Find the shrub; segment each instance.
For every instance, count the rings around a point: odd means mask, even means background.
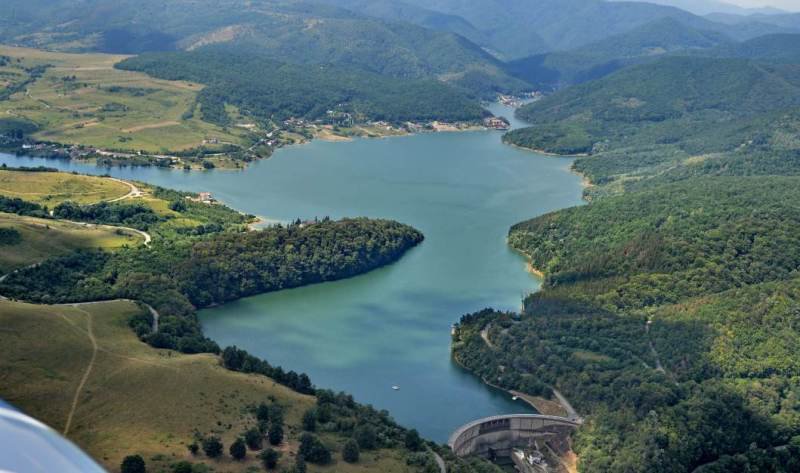
[[[247,446],[242,438],[238,438],[229,446],[229,452],[232,458],[236,460],[243,460],[246,456],[247,450]]]
[[[210,458],[217,458],[221,456],[223,452],[223,445],[221,441],[218,437],[214,436],[210,436],[203,440],[202,448],[206,455]]]
[[[121,468],[120,469],[121,473],[146,473],[146,467],[144,459],[139,455],[130,455],[125,457],[121,464]]]
[[[267,448],[260,454],[260,458],[264,467],[269,470],[272,470],[276,468],[281,453],[271,448]]]
[[[353,439],[349,439],[345,444],[343,448],[342,455],[343,460],[349,463],[355,463],[359,461],[360,453],[359,447],[357,442]]]

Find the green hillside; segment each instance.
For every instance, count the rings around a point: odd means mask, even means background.
[[[647,24],[628,32],[599,41],[577,49],[534,56],[513,61],[508,64],[508,70],[518,77],[540,87],[551,88],[581,83],[600,78],[628,65],[654,60],[666,54],[696,50],[703,50],[730,43],[730,39],[721,33],[694,29],[672,18],[663,18]]]
[[[527,298],[522,316],[486,311],[464,317],[455,332],[454,355],[477,374],[507,388],[537,394],[556,386],[589,419],[574,438],[581,471],[646,471],[685,472],[706,464],[709,471],[726,471],[724,465],[749,465],[757,471],[793,472],[800,446],[799,381],[794,344],[800,334],[793,314],[798,309],[796,270],[800,263],[798,179],[775,177],[694,179],[599,200],[588,205],[549,214],[514,226],[510,231],[509,244],[531,258],[532,265],[546,273],[543,291]],[[479,334],[488,327],[492,347]],[[771,465],[766,471],[755,465]]]
[[[748,142],[747,136],[727,135],[719,138],[716,130],[721,126],[800,106],[800,66],[761,64],[744,60],[672,57],[649,64],[631,67],[597,81],[567,89],[519,110],[519,116],[535,126],[507,134],[507,140],[519,145],[561,154],[591,154],[633,146],[671,145],[693,155],[732,150]]]
[[[305,3],[293,0],[241,2],[237,0],[212,1],[208,0],[143,0],[92,0],[92,8],[77,0],[58,0],[54,2],[27,2],[12,0],[0,13],[0,24],[10,25],[0,30],[0,41],[18,43],[28,46],[76,51],[98,51],[131,54],[176,49],[191,49],[208,44],[225,43],[254,46],[267,57],[283,62],[311,64],[334,64],[344,67],[355,67],[390,76],[441,78],[458,84],[464,75],[480,75],[490,91],[495,87],[510,91],[526,87],[524,83],[508,76],[501,70],[501,64],[475,44],[456,34],[424,28],[410,23],[391,22],[327,5]],[[465,84],[474,85],[477,81],[468,76]],[[485,94],[488,90],[473,90],[474,93]]]
[[[778,34],[763,36],[739,43],[728,43],[700,54],[718,57],[752,59],[762,61],[794,63],[800,63],[800,34]]]
[[[46,306],[0,301],[1,342],[4,348],[0,371],[6,381],[0,387],[0,396],[64,434],[112,472],[117,472],[125,455],[141,454],[151,472],[188,471],[175,469],[183,462],[194,465],[189,471],[202,472],[214,471],[235,472],[265,471],[259,456],[267,449],[279,450],[278,469],[293,468],[303,436],[313,435],[327,453],[308,463],[308,472],[339,471],[343,472],[378,471],[393,473],[422,473],[426,461],[434,463],[428,452],[414,452],[403,447],[404,431],[385,414],[355,403],[350,396],[320,390],[316,396],[297,393],[262,375],[238,373],[225,368],[221,357],[214,355],[183,355],[167,350],[154,349],[139,341],[129,327],[129,319],[143,316],[144,309],[131,302],[119,301],[77,306]],[[343,448],[357,431],[369,430],[375,437],[363,437],[358,460],[353,463],[343,460]],[[252,437],[243,460],[233,460],[228,450],[237,438]],[[224,445],[220,457],[213,457],[202,451],[205,438],[217,437]],[[267,433],[279,426],[283,437],[271,445]],[[303,419],[310,416],[315,419],[313,430]],[[410,458],[416,458],[419,466],[407,464]],[[195,453],[188,448],[193,445],[199,447]]]
[[[250,53],[228,47],[215,46],[203,48],[190,52],[147,54],[126,60],[116,66],[120,69],[138,71],[163,79],[192,81],[208,85],[198,96],[203,118],[209,122],[225,125],[231,122],[224,105],[230,104],[263,122],[271,120],[280,121],[291,118],[321,119],[330,111],[352,113],[358,121],[379,120],[394,122],[442,120],[447,121],[480,120],[486,113],[478,104],[459,91],[436,80],[410,79],[398,79],[341,67],[290,65],[267,59],[254,52]]]

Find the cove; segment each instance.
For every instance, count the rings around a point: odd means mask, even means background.
[[[415,226],[425,234],[426,241],[391,266],[352,279],[257,296],[200,312],[205,334],[222,346],[236,345],[287,369],[308,373],[316,386],[349,392],[360,402],[388,410],[400,424],[418,429],[423,436],[444,443],[451,431],[465,422],[489,415],[532,411],[523,403],[486,385],[453,363],[449,353],[450,327],[461,315],[488,307],[517,310],[525,293],[538,289],[538,281],[525,270],[526,261],[506,246],[507,229],[518,221],[581,203],[581,179],[569,171],[570,159],[548,157],[502,145],[500,131],[424,134],[406,137],[334,143],[318,141],[277,151],[271,159],[253,164],[245,171],[188,172],[148,168],[100,168],[84,164],[0,155],[0,162],[16,166],[45,165],[67,170],[139,180],[171,188],[209,192],[235,209],[283,222],[298,218],[362,216],[392,219]],[[512,110],[495,104],[491,111],[511,118]]]

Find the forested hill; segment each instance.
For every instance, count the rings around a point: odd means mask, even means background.
[[[480,1],[459,0],[404,0],[407,2],[433,10],[461,16],[488,35],[493,48],[503,52],[505,58],[513,60],[541,53],[576,49],[607,38],[634,30],[648,23],[668,18],[694,29],[722,33],[734,40],[744,40],[771,33],[799,32],[789,27],[770,24],[754,19],[743,18],[741,22],[735,25],[715,22],[680,9],[644,2],[611,2],[600,0],[487,0]]]
[[[627,32],[601,40],[591,44],[567,51],[556,51],[520,59],[510,62],[507,67],[510,72],[520,78],[545,89],[559,88],[601,78],[629,65],[656,60],[664,55],[711,50],[719,46],[733,43],[731,39],[722,33],[692,28],[673,18],[663,18],[646,24]]]
[[[796,343],[799,339],[797,281],[800,264],[800,214],[795,203],[800,196],[799,178],[767,177],[718,177],[693,179],[601,199],[586,206],[555,212],[512,227],[509,238],[511,245],[531,258],[533,265],[547,274],[543,291],[527,298],[523,315],[485,311],[463,317],[454,337],[454,356],[475,373],[503,387],[545,396],[556,386],[588,420],[574,439],[582,471],[655,471],[683,473],[705,464],[710,472],[739,471],[795,472],[800,452],[800,387]]]
[[[285,64],[268,59],[255,52],[241,51],[222,46],[210,46],[189,52],[151,53],[128,59],[118,64],[118,68],[145,72],[155,77],[172,80],[187,80],[208,85],[198,97],[204,120],[224,125],[230,121],[224,104],[236,105],[242,112],[264,121],[297,118],[316,119],[325,117],[328,111],[347,112],[362,120],[382,120],[393,122],[443,120],[448,121],[477,121],[487,114],[477,102],[458,90],[436,80],[392,78],[354,69],[344,69],[336,66],[302,65]]]
[[[518,145],[562,154],[597,153],[632,146],[672,145],[694,154],[730,150],[748,143],[754,136],[727,134],[719,137],[717,132],[721,126],[746,123],[759,116],[789,110],[800,105],[800,65],[759,63],[745,60],[686,57],[670,57],[648,64],[627,68],[600,80],[567,89],[519,110],[519,116],[536,126],[511,132],[506,139]]]
[[[153,345],[192,353],[214,350],[214,344],[203,337],[194,314],[195,309],[261,293],[350,277],[394,262],[423,239],[423,235],[411,227],[390,221],[362,219],[326,220],[315,223],[275,227],[253,232],[218,232],[198,237],[185,236],[157,241],[150,247],[130,248],[111,254],[99,252],[79,252],[60,258],[52,258],[37,266],[12,274],[0,284],[0,293],[21,300],[48,303],[106,300],[120,297],[144,301],[161,312],[160,331],[152,336],[147,328],[140,333]]]
[[[76,51],[96,51],[131,54],[179,49],[188,50],[205,45],[222,43],[256,48],[265,56],[281,62],[304,64],[333,64],[401,78],[434,78],[469,87],[474,94],[489,95],[496,89],[512,92],[526,88],[527,84],[504,73],[501,63],[477,45],[454,33],[426,28],[402,20],[388,21],[334,6],[293,0],[258,0],[250,2],[239,0],[91,0],[91,9],[81,0],[61,0],[35,1],[7,0],[0,14],[0,41],[38,47]]]

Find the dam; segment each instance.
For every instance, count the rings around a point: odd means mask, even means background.
[[[567,437],[581,425],[581,420],[563,417],[533,414],[513,414],[488,417],[476,420],[460,427],[449,438],[448,445],[457,456],[461,457],[471,455],[475,455],[487,458],[496,456],[503,457],[509,457],[514,449],[526,447],[536,440],[562,439]]]

